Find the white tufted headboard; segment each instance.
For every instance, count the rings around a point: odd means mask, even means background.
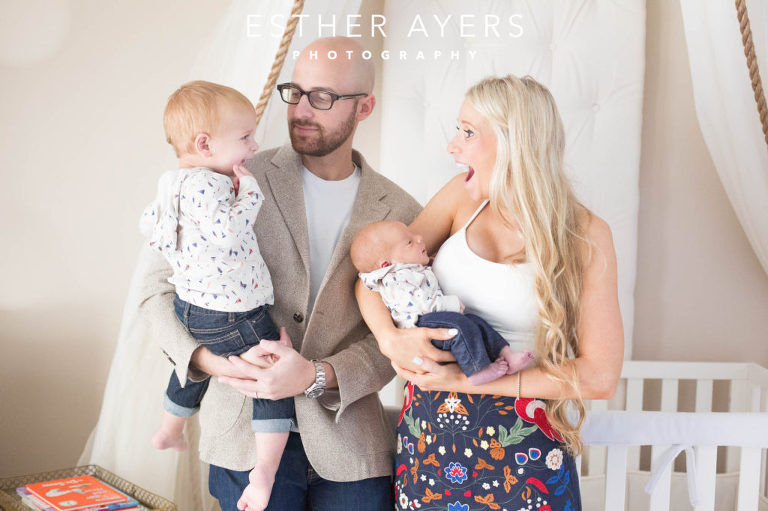
[[[611,225],[618,259],[619,298],[624,322],[626,359],[631,353],[637,244],[638,180],[641,135],[645,34],[645,3],[641,0],[536,0],[524,1],[388,0],[386,4],[386,35],[384,49],[389,51],[389,60],[383,61],[382,94],[381,171],[424,203],[458,170],[445,148],[455,131],[455,118],[467,88],[488,75],[530,75],[549,87],[556,100],[565,126],[567,171],[582,202]]]

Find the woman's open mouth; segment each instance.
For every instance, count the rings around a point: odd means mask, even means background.
[[[470,181],[474,174],[474,170],[471,166],[467,166],[467,174],[465,178],[465,183]]]

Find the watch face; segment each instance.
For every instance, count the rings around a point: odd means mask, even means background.
[[[322,395],[323,394],[325,389],[320,387],[309,390],[305,392],[306,396],[311,399],[315,399]]]

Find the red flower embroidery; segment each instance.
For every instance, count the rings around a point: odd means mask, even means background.
[[[407,409],[411,406],[413,399],[414,390],[412,382],[407,382],[406,391],[405,393],[403,406],[399,415],[398,426],[401,424],[404,415]]]
[[[520,398],[515,401],[515,408],[516,412],[521,419],[536,424],[543,433],[550,439],[555,439],[560,442],[564,441],[561,436],[550,424],[546,416],[544,402],[530,398]]]
[[[539,489],[542,493],[546,494],[550,493],[549,492],[543,482],[536,478],[531,477],[526,480],[526,484],[530,484],[534,486]]]

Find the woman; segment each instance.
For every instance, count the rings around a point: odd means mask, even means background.
[[[398,430],[395,483],[399,507],[456,511],[496,509],[581,509],[575,458],[582,448],[579,432],[584,416],[583,399],[606,399],[613,395],[619,379],[623,354],[623,333],[617,295],[615,254],[609,227],[576,200],[563,170],[564,130],[552,96],[547,89],[529,77],[488,78],[469,89],[459,113],[457,132],[447,149],[467,172],[454,177],[426,206],[410,227],[421,234],[431,254],[439,248],[433,267],[445,294],[457,294],[470,312],[478,314],[496,328],[515,350],[532,349],[537,355],[536,366],[480,386],[472,386],[455,363],[439,364],[447,355],[433,346],[430,340],[451,337],[445,329],[396,329],[378,295],[358,283],[356,292],[365,319],[400,376],[409,381]],[[569,409],[576,409],[578,420],[573,424],[566,416]]]

